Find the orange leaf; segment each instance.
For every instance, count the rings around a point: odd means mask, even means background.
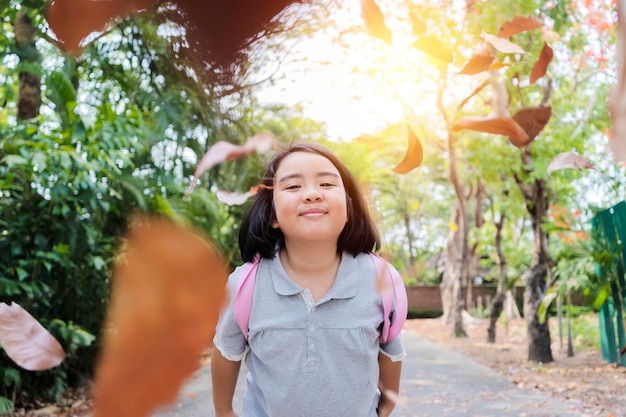
[[[198,367],[202,353],[211,345],[220,309],[224,300],[227,269],[217,251],[210,242],[192,231],[183,228],[166,219],[152,218],[137,218],[133,223],[113,272],[112,293],[100,358],[96,371],[94,417],[148,417],[157,407],[167,406],[175,400],[182,385]]]
[[[573,152],[564,152],[555,156],[548,165],[547,172],[549,176],[553,171],[557,170],[570,168],[587,169],[596,169],[586,158]]]
[[[460,74],[472,75],[488,70],[493,62],[494,58],[490,51],[489,47],[483,45],[469,60],[462,69],[459,73]]]
[[[537,135],[541,132],[551,117],[551,106],[544,106],[542,107],[536,107],[524,108],[520,110],[513,115],[513,118],[517,124],[525,130],[528,138],[525,143],[521,143],[517,139],[511,138],[511,143],[519,147],[524,146],[533,141]]]
[[[544,43],[539,58],[533,67],[530,77],[530,84],[534,83],[545,75],[547,68],[549,64],[553,58],[553,51],[551,47],[545,42]]]
[[[361,0],[361,16],[363,19],[367,30],[369,34],[382,40],[391,46],[392,40],[392,32],[386,25],[383,13],[375,0]]]
[[[417,167],[422,163],[423,159],[423,149],[418,137],[415,134],[410,127],[407,126],[408,130],[408,148],[404,158],[397,166],[391,170],[399,174],[405,174]]]
[[[65,359],[66,355],[60,344],[40,323],[17,303],[6,304],[0,302],[0,344],[10,358],[21,367],[27,370],[34,371],[47,370],[57,366]]]
[[[412,45],[412,46],[429,55],[444,62],[448,63],[452,63],[454,59],[453,55],[450,49],[445,45],[433,36],[429,35],[425,35],[417,39]]]
[[[190,194],[195,187],[200,176],[205,172],[209,170],[214,166],[222,162],[243,157],[255,153],[266,153],[272,148],[274,141],[273,135],[266,133],[260,133],[248,139],[243,146],[236,145],[228,142],[222,141],[215,143],[203,157],[195,170],[193,178],[185,194]]]
[[[508,63],[500,62],[496,62],[489,66],[489,70],[493,70],[502,68],[510,66],[510,64]]]
[[[517,124],[512,118],[503,116],[488,116],[486,117],[464,117],[455,122],[452,127],[453,130],[463,130],[465,129],[487,133],[504,135],[515,138],[516,141],[520,142],[524,142],[528,141],[528,137],[524,129]]]
[[[512,19],[502,24],[498,32],[497,36],[503,38],[507,38],[519,33],[531,30],[542,27],[543,23],[537,19],[533,17],[516,16]]]
[[[503,38],[498,37],[490,34],[482,33],[482,39],[493,47],[500,52],[507,54],[513,53],[524,54],[526,53],[521,47]]]
[[[81,54],[84,45],[80,45],[90,34],[103,31],[109,22],[116,18],[135,14],[156,4],[156,0],[120,0],[98,1],[74,0],[52,0],[46,10],[46,18],[51,29],[64,49],[75,55]]]

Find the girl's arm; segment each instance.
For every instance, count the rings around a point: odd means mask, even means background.
[[[381,395],[378,407],[378,417],[386,417],[390,415],[398,400],[399,396],[399,389],[402,365],[402,361],[393,362],[390,358],[379,351],[378,359],[380,371],[379,382],[379,388],[381,392]]]
[[[213,401],[216,414],[216,417],[238,417],[233,408],[233,398],[241,363],[241,361],[230,361],[223,356],[218,349],[214,347],[211,354],[211,372],[213,391]]]

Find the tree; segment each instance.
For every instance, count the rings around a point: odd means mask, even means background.
[[[57,399],[67,386],[80,384],[92,372],[108,298],[110,270],[128,223],[135,212],[154,213],[190,225],[213,237],[229,261],[237,261],[236,239],[242,207],[219,204],[214,190],[232,190],[258,183],[259,157],[223,165],[201,179],[201,186],[189,196],[184,195],[198,159],[219,139],[240,143],[253,133],[271,128],[281,135],[281,126],[272,115],[263,117],[251,107],[250,90],[233,75],[222,77],[218,65],[209,66],[202,75],[178,48],[186,42],[172,22],[159,19],[149,12],[111,22],[99,36],[89,38],[78,57],[65,52],[46,25],[45,1],[4,1],[1,8],[3,29],[0,42],[4,102],[0,117],[0,302],[19,302],[60,340],[70,357],[59,367],[39,374],[21,370],[1,351],[0,396],[20,405],[39,399]],[[11,27],[13,21],[32,24],[26,32],[30,37],[22,38],[23,26]],[[162,36],[163,24],[171,29]]]

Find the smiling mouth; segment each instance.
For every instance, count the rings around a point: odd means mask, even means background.
[[[319,209],[308,209],[310,210],[306,210],[301,213],[300,212],[300,216],[318,216],[322,215],[327,214],[327,211]]]

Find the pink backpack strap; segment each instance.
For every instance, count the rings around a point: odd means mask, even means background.
[[[252,262],[248,262],[242,265],[240,271],[237,289],[234,302],[234,313],[235,319],[239,326],[246,340],[248,339],[249,323],[253,300],[255,278],[260,262],[260,256],[258,253]]]
[[[379,291],[381,292],[383,308],[383,327],[379,339],[381,344],[385,344],[395,339],[399,334],[402,329],[407,317],[408,305],[406,290],[404,283],[398,271],[389,263],[376,254],[370,252],[371,257],[375,264],[378,275],[379,285]],[[395,312],[393,309],[395,304]]]

